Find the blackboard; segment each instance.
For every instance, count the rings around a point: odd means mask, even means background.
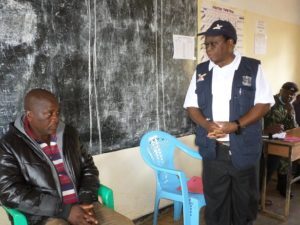
[[[62,120],[75,126],[78,130],[82,140],[94,154],[137,146],[142,135],[149,130],[160,129],[177,136],[193,133],[193,126],[182,107],[186,91],[195,66],[195,60],[176,60],[172,58],[173,52],[172,34],[179,34],[193,36],[197,33],[197,0],[116,0],[53,0],[49,1],[31,0],[0,0],[0,89],[1,93],[0,106],[0,137],[7,131],[9,122],[23,111],[23,98],[26,92],[32,88],[41,87],[52,91],[58,96],[61,103]]]

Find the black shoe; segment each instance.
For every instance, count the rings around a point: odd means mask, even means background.
[[[273,204],[272,200],[268,199],[266,199],[265,202],[265,206],[271,206]]]
[[[284,191],[285,192],[278,190],[281,196],[285,198],[286,198],[286,192]],[[291,191],[290,195],[290,199],[293,199],[294,195]]]
[[[273,200],[267,199],[265,201],[265,207],[272,206],[273,202],[271,201]],[[258,210],[261,211],[262,210],[261,199],[259,201]]]
[[[278,174],[277,189],[282,197],[286,198],[286,191],[287,179],[287,175]],[[291,191],[290,198],[292,199],[294,195],[293,194]]]

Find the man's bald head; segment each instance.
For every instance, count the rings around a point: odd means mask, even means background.
[[[52,93],[44,89],[31,89],[26,95],[24,101],[24,107],[25,111],[30,111],[38,104],[42,101],[46,101],[57,102],[57,100],[56,96]]]
[[[41,89],[34,89],[29,91],[25,97],[24,103],[24,107],[26,111],[26,118],[29,123],[30,127],[32,131],[38,139],[48,143],[50,142],[50,135],[54,135],[58,126],[59,120],[59,104],[57,99],[55,95],[47,90]]]

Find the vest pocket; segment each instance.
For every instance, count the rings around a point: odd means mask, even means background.
[[[239,139],[240,145],[241,146],[245,146],[243,149],[244,155],[249,154],[257,154],[257,152],[261,151],[261,148],[259,147],[261,144],[261,129],[260,129],[258,124],[252,124],[243,130],[242,135],[241,133],[242,137]]]
[[[241,86],[242,87],[238,87],[237,94],[237,100],[239,107],[239,112],[240,116],[241,116],[248,112],[250,109],[254,104],[255,91],[254,89],[249,87]]]

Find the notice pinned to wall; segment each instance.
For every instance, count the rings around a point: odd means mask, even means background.
[[[266,25],[264,21],[257,21],[256,26],[255,33],[255,37],[254,50],[255,54],[262,54],[260,55],[266,54],[267,48],[267,38],[266,29]]]
[[[234,9],[222,6],[219,4],[213,3],[209,1],[204,0],[202,4],[201,13],[201,23],[200,32],[203,32],[207,30],[214,21],[219,19],[224,20],[230,21],[236,29],[237,33],[237,43],[235,49],[241,53],[243,52],[243,33],[244,17],[244,13],[242,10]],[[208,58],[205,52],[205,48],[201,48],[199,52],[200,62],[206,61]],[[204,37],[200,35],[199,42],[200,40],[200,46],[204,41]]]
[[[173,58],[176,59],[186,59],[195,60],[196,58],[194,54],[195,50],[195,37],[191,36],[175,35],[173,35],[173,45],[174,51]]]

